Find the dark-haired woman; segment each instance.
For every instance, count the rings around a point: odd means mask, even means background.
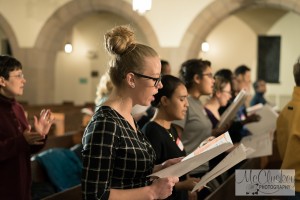
[[[22,65],[16,58],[5,55],[0,55],[0,178],[0,199],[11,200],[31,200],[31,176],[30,155],[37,152],[42,149],[45,141],[45,138],[48,133],[53,121],[50,110],[42,110],[40,117],[38,118],[34,115],[34,131],[31,130],[31,127],[27,119],[22,105],[16,101],[16,97],[23,95],[24,85],[26,84],[26,80],[22,71]]]
[[[188,94],[186,88],[184,84],[181,80],[176,77],[170,75],[166,75],[162,77],[162,84],[165,86],[157,91],[159,92],[155,95],[155,100],[150,104],[157,108],[156,114],[153,120],[149,122],[144,126],[142,130],[146,135],[154,149],[157,157],[156,163],[161,163],[169,159],[185,156],[186,154],[182,143],[174,126],[170,125],[173,120],[178,120],[183,119],[186,113],[188,106],[187,96]],[[192,190],[196,182],[200,179],[192,178],[186,178],[186,176],[180,177],[180,182],[176,183],[172,195],[167,199],[178,200],[184,200],[188,199],[188,190]]]
[[[211,122],[207,115],[203,105],[201,101],[200,102],[200,97],[204,95],[208,95],[212,94],[215,80],[214,81],[211,65],[212,64],[208,61],[200,59],[191,59],[184,62],[181,66],[180,72],[180,76],[183,81],[184,82],[188,92],[188,100],[189,106],[186,117],[182,120],[171,122],[174,124],[180,129],[182,129],[182,141],[185,148],[187,154],[192,153],[199,145],[210,137],[218,134],[218,130],[213,131]],[[200,178],[210,169],[208,163],[205,163],[191,172],[190,171],[190,176]],[[198,199],[203,199],[211,192],[206,187],[198,193]]]

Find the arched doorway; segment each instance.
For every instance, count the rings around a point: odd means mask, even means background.
[[[32,74],[30,86],[32,88],[31,93],[27,95],[28,100],[30,96],[35,96],[35,99],[30,99],[31,103],[38,104],[53,103],[55,86],[54,88],[54,68],[57,52],[62,49],[62,45],[64,41],[65,36],[74,24],[79,20],[83,18],[87,15],[94,12],[110,12],[122,17],[134,23],[142,30],[147,30],[144,33],[148,43],[155,48],[159,48],[158,40],[156,37],[155,33],[150,24],[145,18],[132,11],[131,5],[123,1],[113,0],[107,1],[103,0],[99,1],[87,0],[79,0],[75,1],[72,1],[59,8],[49,19],[41,30],[35,44],[34,48],[27,53],[34,56],[35,60],[29,60],[26,64],[30,69]]]
[[[7,41],[11,51],[11,53],[17,57],[20,55],[20,52],[18,43],[15,35],[11,27],[3,16],[0,13],[0,28],[3,34],[3,39],[4,37]]]
[[[300,14],[300,4],[293,0],[287,0],[283,2],[279,0],[262,1],[258,0],[249,1],[249,0],[234,1],[230,0],[225,0],[223,1],[215,1],[211,4],[198,15],[193,21],[187,30],[183,38],[180,46],[184,49],[181,51],[186,53],[183,56],[184,59],[193,57],[197,57],[199,52],[199,48],[204,40],[205,41],[206,36],[224,19],[234,13],[238,11],[246,8],[252,6],[260,6],[280,8],[287,10],[293,11]]]

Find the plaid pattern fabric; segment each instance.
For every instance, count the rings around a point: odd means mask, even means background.
[[[102,106],[97,111],[88,125],[83,136],[83,152],[82,150],[83,160],[82,183],[83,199],[108,199],[110,189],[128,189],[142,187],[150,184],[147,175],[151,174],[154,166],[155,158],[155,153],[149,142],[139,129],[137,134],[130,125],[121,115],[111,108],[106,106]]]

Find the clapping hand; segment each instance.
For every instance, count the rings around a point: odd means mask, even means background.
[[[29,145],[40,145],[44,144],[44,142],[45,136],[40,134],[36,132],[31,132],[31,126],[29,125],[28,129],[25,130],[23,134],[25,139]]]
[[[34,126],[36,131],[42,136],[43,136],[47,135],[50,129],[50,128],[54,121],[54,117],[53,117],[51,112],[48,108],[47,110],[43,109],[40,114],[39,120],[35,115],[34,118]]]

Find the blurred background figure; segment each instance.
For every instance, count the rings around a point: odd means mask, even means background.
[[[293,69],[294,80],[296,84],[293,89],[293,93],[292,98],[280,113],[280,114],[277,120],[277,129],[276,131],[277,145],[280,157],[282,161],[281,169],[291,169],[295,170],[295,196],[291,196],[286,199],[291,200],[299,200],[300,198],[300,153],[300,122],[299,124],[300,118],[300,58],[299,58]]]
[[[92,116],[99,106],[103,104],[108,98],[113,89],[113,85],[111,81],[108,73],[106,71],[106,73],[102,75],[99,81],[96,92],[96,97],[94,103],[95,101],[95,107],[93,108],[87,107],[82,109],[81,111],[84,115],[82,121],[82,127],[85,128]]]
[[[253,88],[255,92],[255,93],[250,103],[250,106],[253,106],[257,104],[262,103],[263,105],[267,103],[267,102],[264,96],[267,90],[266,83],[264,80],[260,79],[259,79],[253,83]]]
[[[100,106],[102,104],[107,100],[109,96],[112,91],[113,87],[113,85],[107,72],[101,76],[99,83],[97,87],[96,96],[95,102],[96,108]]]
[[[161,60],[161,71],[162,75],[170,75],[171,73],[171,67],[168,61],[165,60]]]
[[[205,105],[205,109],[209,118],[212,123],[213,128],[217,128],[216,127],[220,119],[219,108],[222,106],[226,106],[228,102],[231,98],[232,96],[230,80],[219,76],[215,76],[215,82],[212,97],[207,101]]]
[[[215,76],[215,82],[212,97],[207,101],[205,105],[205,109],[206,113],[212,124],[213,129],[215,129],[220,120],[219,108],[222,106],[226,106],[228,102],[231,98],[232,97],[231,84],[230,76],[227,76],[230,78],[225,78],[222,76]],[[226,152],[223,153],[214,158],[209,161],[209,166],[210,170],[214,168],[227,154]],[[220,183],[224,182],[227,176],[226,172],[221,176],[217,177],[218,182]],[[227,128],[231,127],[230,126],[229,124]]]

